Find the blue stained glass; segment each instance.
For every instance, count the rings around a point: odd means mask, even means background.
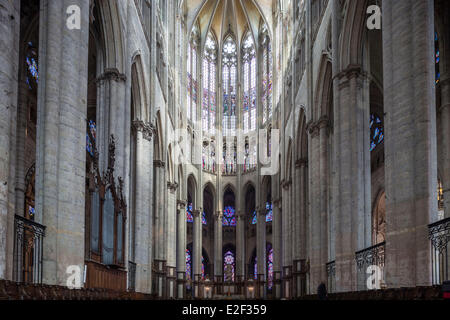
[[[374,114],[371,114],[370,121],[370,127],[371,133],[370,137],[371,137],[370,147],[370,151],[372,151],[380,144],[384,141],[384,133],[383,124],[381,118]]]
[[[28,210],[30,218],[34,218],[35,214],[35,208],[31,206],[29,206],[29,210]]]
[[[86,149],[92,157],[93,155],[94,157],[94,151],[92,141],[91,141],[88,133],[86,133]],[[94,140],[93,142],[97,141],[96,140],[96,124],[94,121],[90,120],[88,126],[89,126],[88,130],[89,130]]]
[[[203,210],[202,219],[202,223],[203,225],[207,225],[206,214]]]
[[[266,204],[266,222],[272,222],[273,220],[273,204],[268,202]],[[251,224],[255,225],[256,223],[257,225],[257,218],[256,211],[254,211],[252,215],[252,219]]]
[[[438,84],[439,84],[440,80],[440,53],[439,42],[439,38],[437,32],[435,32],[435,72],[436,76],[435,79],[435,83]]]
[[[186,209],[186,219],[188,223],[193,223],[194,219],[193,220],[192,209],[192,203],[189,203]]]
[[[252,223],[253,225],[257,224],[257,218],[256,211],[254,211],[252,215]]]
[[[225,206],[223,217],[223,226],[236,226],[235,210],[233,207],[227,206],[226,208]]]
[[[266,211],[267,209],[266,218],[266,222],[272,222],[273,220],[273,207],[272,203],[269,203],[269,201],[266,205]]]
[[[188,280],[188,281],[192,279],[192,258],[191,251],[188,249],[186,249],[186,255],[185,253],[186,261],[186,280]],[[205,277],[205,260],[203,256],[202,257],[201,275],[204,280]]]
[[[33,43],[29,41],[28,46],[27,54],[25,60],[25,61],[27,65],[28,74],[26,77],[26,82],[29,88],[29,89],[33,89],[32,83],[31,80],[32,79],[34,80],[35,84],[37,84],[39,79],[38,64],[37,59],[37,50],[33,47]]]

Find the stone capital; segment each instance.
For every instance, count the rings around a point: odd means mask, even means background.
[[[132,128],[137,132],[142,132],[143,136],[144,139],[148,141],[152,141],[152,137],[154,133],[154,128],[152,124],[150,123],[145,123],[144,121],[140,120],[136,120],[132,122]]]
[[[153,167],[163,168],[165,167],[165,163],[163,161],[159,160],[154,160],[153,165],[155,166]]]
[[[174,182],[176,183],[169,182],[168,180],[167,185],[167,186],[170,192],[174,193],[178,188],[178,183]]]
[[[273,207],[275,208],[279,208],[277,209],[281,208],[282,203],[281,198],[279,198],[274,200],[273,201]]]
[[[110,81],[125,82],[127,78],[125,74],[120,73],[118,69],[114,68],[106,68],[103,74],[102,74],[98,77],[97,78],[97,82],[98,84],[106,80]]]
[[[304,168],[308,166],[308,158],[300,158],[302,159],[298,159],[295,164],[296,168]]]
[[[292,184],[292,180],[290,179],[288,180],[283,180],[281,184],[283,188],[283,189],[288,190],[291,184]]]
[[[179,211],[180,209],[180,213],[184,213],[184,211],[187,205],[187,201],[183,200],[177,200],[177,207]]]
[[[200,209],[196,209],[192,211],[192,212],[194,219],[197,218],[199,218],[201,216],[202,208],[198,208]]]

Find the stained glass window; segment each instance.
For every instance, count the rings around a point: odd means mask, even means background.
[[[257,224],[257,216],[256,211],[257,210],[253,211],[252,218],[252,224],[255,225]]]
[[[216,74],[217,52],[217,45],[212,35],[208,34],[205,46],[202,71],[203,73],[203,87],[202,110],[202,127],[204,132],[209,132],[214,135],[215,129],[216,99]]]
[[[86,133],[86,149],[91,156],[94,156],[94,151],[92,142],[90,137],[88,133]],[[88,130],[89,130],[91,135],[94,140],[94,144],[96,140],[96,124],[94,121],[90,120],[88,124]]]
[[[237,94],[236,90],[237,84],[237,46],[235,40],[230,36],[224,40],[222,55],[222,72],[223,94],[223,110],[222,127],[224,136],[234,136],[236,128],[236,118]],[[224,159],[223,173],[234,173],[236,169],[234,156],[236,145],[233,143],[228,143],[223,145],[229,148],[224,151]]]
[[[267,285],[269,290],[272,289],[273,285],[273,247],[272,249],[269,245],[269,249],[267,255]]]
[[[383,123],[381,119],[378,115],[374,114],[371,114],[370,119],[370,135],[371,140],[370,143],[370,151],[372,151],[380,144],[384,141],[384,132]]]
[[[197,52],[198,32],[198,28],[194,27],[188,47],[187,70],[187,117],[189,120],[196,121],[196,112],[198,84],[197,75]]]
[[[273,263],[273,249],[270,243],[267,246],[266,258],[267,264],[266,266],[267,270],[267,286],[269,290],[271,290],[273,286],[273,278],[274,274]],[[254,279],[257,280],[258,271],[257,266],[257,257],[255,257],[254,262],[253,270],[254,274]]]
[[[186,209],[186,218],[188,223],[193,223],[194,219],[193,220],[192,207],[192,203],[189,203]]]
[[[233,227],[237,225],[236,224],[235,209],[233,208],[234,207],[228,206],[226,207],[225,207],[223,215],[223,226],[229,226]]]
[[[32,42],[28,42],[28,48],[27,52],[26,61],[28,72],[28,74],[26,78],[26,82],[31,90],[33,88],[33,84],[37,84],[39,79],[38,64],[38,58],[37,60],[38,53]]]
[[[272,222],[273,220],[273,205],[271,202],[267,202],[266,205],[266,222]],[[255,225],[256,223],[257,225],[257,215],[255,210],[252,215],[252,219],[251,224]]]
[[[191,253],[189,249],[186,249],[186,279],[187,281],[191,280],[192,268],[192,260]]]
[[[186,258],[186,280],[188,281],[192,280],[192,275],[193,271],[192,266],[192,256],[191,252],[187,247],[185,256]],[[201,275],[204,280],[205,277],[205,260],[203,256],[202,257]]]
[[[256,52],[254,43],[253,38],[250,32],[248,32],[244,40],[242,49],[243,69],[244,82],[243,87],[243,127],[244,133],[249,131],[256,130]]]
[[[435,32],[435,62],[436,76],[436,80],[435,81],[437,85],[440,81],[440,55],[439,38],[437,32]]]
[[[201,271],[201,275],[202,279],[205,279],[205,260],[203,256],[202,257],[202,262]]]
[[[261,96],[263,115],[263,124],[272,116],[272,84],[273,80],[272,71],[273,62],[272,53],[272,49],[267,27],[264,23],[262,30],[262,46],[263,50],[262,59],[262,98]]]
[[[271,202],[267,202],[266,205],[266,222],[272,222],[273,220],[273,204]]]
[[[203,225],[207,225],[206,214],[203,210],[202,217],[202,223]]]
[[[235,258],[233,252],[229,251],[227,251],[224,256],[224,281],[227,282],[234,282],[235,278]]]

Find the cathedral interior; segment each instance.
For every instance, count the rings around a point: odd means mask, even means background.
[[[317,293],[318,287],[325,286],[328,294],[439,286],[450,279],[450,1],[441,0],[0,0],[0,280],[24,284],[101,289],[141,293],[156,299],[219,299],[228,295],[240,299],[296,299]]]

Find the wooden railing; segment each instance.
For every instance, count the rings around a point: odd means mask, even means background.
[[[122,269],[115,269],[111,267],[96,262],[90,261],[86,261],[87,270],[85,288],[95,288],[108,289],[118,291],[127,291],[127,272]]]

